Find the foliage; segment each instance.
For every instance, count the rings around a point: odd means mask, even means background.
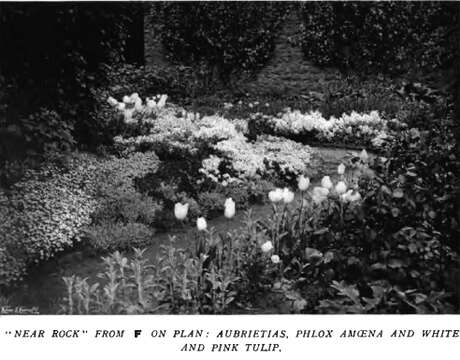
[[[258,268],[262,269],[266,267],[266,258],[262,256],[259,245],[261,239],[254,229],[255,223],[248,221],[247,230],[244,234],[215,235],[212,231],[196,234],[193,246],[186,250],[176,248],[172,239],[172,243],[162,247],[157,260],[153,263],[144,258],[143,251],[136,250],[132,259],[128,259],[117,252],[104,259],[106,271],[100,275],[102,281],[91,284],[86,280],[74,276],[64,278],[67,289],[67,296],[62,302],[62,310],[67,314],[82,313],[110,314],[119,313],[137,314],[142,313],[209,313],[214,314],[227,313],[237,303],[244,303],[257,294],[257,288],[248,288],[256,283],[264,283],[263,279],[257,279],[258,273],[253,271]]]
[[[93,105],[91,88],[104,81],[104,72],[100,65],[122,61],[129,33],[127,29],[142,8],[140,5],[127,4],[50,4],[46,5],[29,3],[2,3],[0,11],[0,23],[2,58],[0,66],[8,100],[5,112],[7,126],[14,124],[22,127],[22,121],[28,119],[30,114],[35,118],[43,116],[42,107],[57,112],[61,117],[58,128],[69,130],[73,125],[72,134],[78,141],[84,142],[89,131],[87,119]],[[26,121],[25,125],[34,133],[41,133],[41,126],[34,121]],[[29,128],[36,123],[37,129]]]
[[[98,224],[94,224],[85,229],[84,234],[84,240],[88,242],[92,248],[98,251],[103,252],[118,250],[130,250],[134,247],[144,246],[152,241],[153,233],[152,229],[143,223],[131,222],[125,223],[109,221],[105,221]]]
[[[458,12],[454,3],[436,2],[351,2],[341,3],[324,2],[320,3],[304,3],[303,8],[305,24],[302,40],[303,50],[307,57],[321,65],[339,66],[346,69],[350,68],[400,74],[407,72],[416,73],[423,70],[425,74],[431,71],[441,69],[453,61],[455,41],[447,35],[457,23],[456,17]]]
[[[281,25],[286,9],[286,5],[279,3],[269,3],[257,4],[229,2],[227,3],[196,3],[192,4],[184,3],[168,3],[157,6],[155,20],[160,22],[159,30],[165,47],[172,59],[198,68],[203,77],[217,77],[227,85],[232,76],[243,71],[252,71],[260,69],[269,59],[274,47],[274,41],[278,27]]]
[[[158,158],[152,153],[138,153],[123,159],[114,158],[99,159],[87,154],[74,154],[62,165],[51,164],[36,170],[29,170],[21,181],[13,185],[9,191],[0,193],[0,212],[5,220],[0,226],[0,253],[2,257],[0,263],[0,285],[7,285],[22,278],[29,266],[49,259],[57,253],[69,248],[82,239],[83,232],[91,222],[96,221],[95,225],[108,219],[130,223],[141,221],[147,225],[153,224],[158,205],[151,200],[136,192],[133,181],[137,177],[147,173],[158,165]],[[99,243],[103,243],[103,239],[97,239],[95,246]],[[105,244],[106,249],[115,245]],[[129,227],[122,229],[125,235]]]

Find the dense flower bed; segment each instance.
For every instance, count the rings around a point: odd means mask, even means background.
[[[93,216],[113,197],[115,189],[126,194],[134,195],[133,179],[150,171],[158,164],[158,158],[152,153],[138,153],[126,158],[119,158],[98,159],[93,156],[81,154],[69,158],[64,167],[48,166],[36,171],[31,171],[7,193],[0,193],[0,212],[4,220],[0,225],[0,285],[6,285],[22,278],[28,266],[50,258],[81,240],[85,229],[94,221]]]
[[[328,119],[324,118],[320,112],[316,111],[305,113],[295,110],[286,109],[284,113],[280,113],[275,117],[258,114],[252,115],[252,120],[256,122],[256,126],[263,131],[271,132],[277,135],[304,141],[312,141],[324,143],[331,143],[353,145],[369,148],[380,148],[393,138],[393,129],[404,128],[404,124],[395,119],[389,120],[383,119],[377,111],[373,111],[367,114],[363,114],[352,112],[349,114],[342,114],[340,118],[332,117]]]
[[[230,139],[218,142],[213,148],[218,155],[214,154],[203,160],[200,172],[213,181],[223,184],[234,183],[241,183],[256,179],[269,178],[280,178],[288,181],[292,181],[300,175],[308,172],[311,177],[312,172],[311,167],[313,150],[307,146],[286,139],[269,136],[260,137],[256,142],[251,143],[242,135]]]

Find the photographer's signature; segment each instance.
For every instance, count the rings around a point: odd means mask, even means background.
[[[37,307],[32,307],[14,306],[16,307],[10,306],[1,306],[0,309],[0,315],[38,315],[39,313],[39,308]]]

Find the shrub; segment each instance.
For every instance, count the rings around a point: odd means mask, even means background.
[[[85,241],[96,251],[103,252],[118,250],[130,250],[134,247],[144,246],[153,240],[154,231],[144,224],[135,222],[121,223],[109,221],[110,222],[102,222],[89,226],[84,232]]]
[[[302,42],[303,50],[307,57],[321,65],[341,66],[346,69],[353,68],[362,71],[376,71],[400,74],[408,72],[415,73],[421,70],[428,72],[441,69],[453,59],[454,40],[445,36],[457,22],[456,17],[458,12],[454,4],[434,2],[413,3],[391,2],[374,3],[370,2],[354,2],[340,3],[324,2],[322,3],[303,3],[305,24]]]
[[[273,3],[255,4],[246,3],[194,4],[180,3],[174,4],[170,3],[156,8],[157,14],[154,21],[160,21],[159,28],[163,43],[171,58],[182,63],[192,65],[200,70],[202,77],[212,80],[203,81],[212,85],[211,81],[216,78],[227,85],[229,79],[243,71],[253,71],[261,68],[269,59],[274,47],[274,40],[279,26],[281,25],[286,8],[284,4]]]
[[[134,154],[124,159],[111,158],[102,160],[86,154],[77,154],[68,158],[67,162],[61,166],[49,165],[35,171],[29,170],[21,181],[17,183],[6,193],[1,192],[0,203],[0,210],[6,220],[0,224],[0,285],[7,285],[22,278],[29,266],[46,260],[81,240],[82,231],[91,223],[94,212],[110,203],[113,189],[123,193],[135,193],[133,180],[158,166],[158,158],[152,153],[145,154]],[[142,221],[149,223],[153,221],[153,213],[158,206],[139,195],[119,208],[120,214],[110,214],[117,219],[123,219],[127,222]],[[99,214],[102,220],[109,210],[105,208],[106,213],[101,209]],[[137,210],[136,219],[130,211]]]

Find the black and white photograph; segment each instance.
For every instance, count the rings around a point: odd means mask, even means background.
[[[153,315],[458,314],[460,309],[460,191],[459,183],[460,83],[460,3],[444,1],[302,1],[0,2],[0,311],[4,320],[9,315]]]

